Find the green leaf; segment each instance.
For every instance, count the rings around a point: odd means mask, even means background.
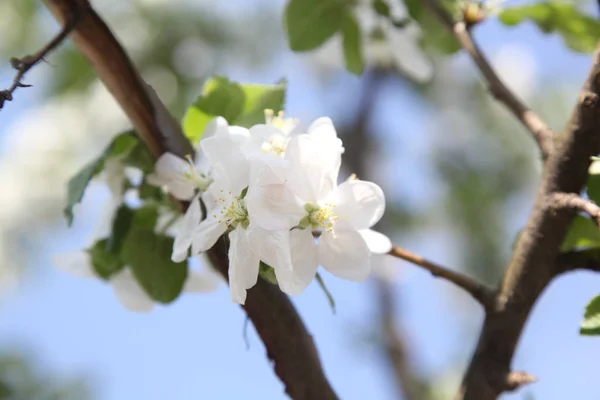
[[[158,218],[158,211],[156,207],[152,205],[146,205],[136,210],[135,214],[133,217],[133,224],[137,230],[138,229],[153,230],[156,225]]]
[[[385,0],[373,0],[372,5],[372,6],[376,13],[382,16],[390,18],[390,7]]]
[[[92,260],[92,265],[96,273],[101,277],[106,280],[110,278],[110,276],[124,268],[124,263],[120,260],[119,255],[110,251],[108,245],[109,239],[105,239],[95,243],[93,247],[87,250]]]
[[[570,251],[574,249],[591,248],[600,248],[600,231],[593,221],[580,215],[576,215],[573,220],[565,238],[561,246],[561,251],[564,252]]]
[[[259,276],[266,281],[272,284],[277,285],[278,283],[274,270],[274,269],[265,263],[261,261],[259,267]]]
[[[205,83],[202,94],[187,111],[183,121],[184,133],[192,143],[196,143],[201,139],[207,124],[216,116],[223,116],[231,125],[238,125],[247,127],[264,122],[264,109],[271,109],[276,112],[282,110],[285,101],[286,81],[272,85],[250,84],[241,84],[230,81],[225,77],[216,76]]]
[[[364,67],[364,60],[362,50],[361,31],[356,19],[352,13],[347,13],[344,18],[343,29],[343,46],[345,61],[345,65],[347,70],[352,73],[358,75],[362,74]]]
[[[422,48],[426,50],[432,50],[444,54],[453,54],[460,50],[461,46],[456,39],[451,33],[448,28],[425,7],[424,2],[420,0],[404,0],[409,15],[423,28],[419,41]],[[440,5],[444,7],[451,15],[455,15],[455,8],[459,2],[440,2]]]
[[[123,260],[131,269],[134,275],[149,296],[160,303],[170,303],[181,293],[188,271],[186,262],[176,263],[171,260],[171,256],[173,245],[173,238],[156,234],[151,230],[137,228],[130,230],[124,243],[122,255]]]
[[[343,18],[340,17],[345,14],[346,8],[352,3],[346,0],[290,0],[285,11],[285,23],[287,30],[290,48],[294,51],[308,51],[320,46],[336,33],[341,30]]]
[[[328,300],[328,301],[334,315],[336,311],[335,301],[331,293],[326,286],[320,274],[318,272],[316,275],[316,279],[319,285],[324,292]]]
[[[284,80],[279,83],[272,85],[250,84],[242,84],[241,87],[244,93],[244,106],[242,114],[239,118],[234,121],[236,125],[247,127],[265,122],[264,110],[268,109],[272,110],[276,113],[283,110],[284,106],[287,82]]]
[[[580,334],[585,335],[600,335],[600,294],[591,300],[586,307],[583,320],[580,326]]]
[[[114,254],[119,254],[121,250],[124,240],[131,226],[134,216],[134,211],[125,205],[121,205],[117,211],[114,217],[112,226],[111,237],[108,239],[106,247],[108,251]]]
[[[586,191],[590,199],[600,205],[600,160],[594,158],[589,168],[587,183],[586,187]]]
[[[102,153],[98,158],[88,163],[70,179],[67,185],[67,204],[64,210],[64,214],[67,220],[68,226],[71,226],[73,219],[73,207],[80,202],[88,185],[90,180],[103,169],[104,162],[107,158],[121,155],[131,150],[140,143],[136,136],[131,132],[126,132],[116,136],[106,149]]]
[[[579,52],[589,53],[594,51],[596,44],[600,38],[600,23],[596,19],[584,14],[578,10],[575,4],[564,2],[547,1],[518,7],[505,8],[499,15],[500,21],[509,26],[517,25],[527,20],[534,22],[543,33],[551,33],[555,32],[561,36],[568,47],[573,50]]]

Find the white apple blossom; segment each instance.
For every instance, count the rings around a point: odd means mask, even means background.
[[[351,179],[337,187],[337,179],[341,162],[342,145],[329,121],[321,119],[317,125],[328,129],[321,129],[321,134],[305,134],[296,136],[289,142],[285,157],[288,162],[284,169],[274,172],[271,167],[263,167],[257,175],[248,192],[248,208],[252,221],[266,229],[292,230],[291,238],[292,271],[274,268],[280,287],[289,294],[299,294],[312,280],[319,264],[335,275],[348,280],[359,281],[366,279],[370,271],[371,246],[376,252],[387,252],[391,246],[385,236],[369,230],[383,215],[385,202],[382,190],[374,183]],[[317,245],[312,237],[315,230],[321,233]]]
[[[110,284],[118,300],[122,306],[131,311],[138,312],[149,312],[154,308],[155,302],[148,295],[138,282],[129,268],[127,266],[110,276],[107,282]],[[80,278],[90,278],[101,279],[94,270],[90,256],[85,250],[80,250],[56,255],[53,259],[53,263],[59,270]],[[199,272],[194,271],[190,269],[183,289],[184,292],[193,293],[206,293],[215,290],[219,281],[215,273],[210,270]]]

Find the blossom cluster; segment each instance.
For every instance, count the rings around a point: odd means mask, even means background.
[[[210,249],[222,235],[227,235],[229,243],[229,281],[232,301],[244,304],[247,291],[256,284],[261,262],[273,268],[279,287],[290,295],[300,294],[315,277],[319,265],[337,277],[352,281],[364,281],[370,273],[370,261],[372,254],[387,253],[392,246],[387,236],[369,229],[382,218],[385,207],[384,193],[378,185],[351,177],[339,185],[338,180],[344,148],[331,120],[325,117],[317,119],[304,131],[300,129],[298,122],[266,110],[266,123],[246,128],[229,125],[224,118],[218,117],[208,123],[194,159],[189,155],[186,160],[170,153],[163,154],[156,164],[154,172],[147,179],[149,183],[165,188],[174,198],[190,202],[175,238],[172,256],[173,261],[183,261],[190,255],[195,256]]]

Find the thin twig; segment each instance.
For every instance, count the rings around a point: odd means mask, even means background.
[[[0,91],[0,111],[3,107],[5,102],[13,100],[13,93],[20,87],[28,87],[32,86],[22,82],[27,72],[38,63],[45,59],[46,55],[62,43],[77,25],[84,15],[87,8],[79,7],[73,9],[73,12],[69,19],[57,35],[39,51],[32,55],[28,55],[22,58],[11,58],[11,67],[17,71],[12,84],[8,89]]]
[[[554,146],[553,141],[554,133],[550,127],[546,124],[542,118],[521,102],[513,92],[504,84],[474,41],[466,23],[461,21],[455,22],[449,13],[441,6],[437,0],[425,0],[425,2],[445,25],[450,29],[463,48],[469,55],[475,63],[485,79],[491,92],[497,100],[505,105],[508,109],[530,132],[537,143],[544,161],[553,151]]]
[[[395,246],[394,245],[389,254],[393,256],[404,260],[421,267],[427,270],[434,276],[445,279],[453,283],[467,292],[474,298],[486,309],[492,308],[494,304],[495,291],[484,284],[476,281],[472,278],[464,274],[457,272],[435,263],[427,260],[420,256]]]
[[[585,199],[574,193],[569,193],[557,192],[548,197],[548,207],[554,210],[559,210],[570,209],[576,211],[587,213],[595,222],[600,229],[600,207],[593,201]]]

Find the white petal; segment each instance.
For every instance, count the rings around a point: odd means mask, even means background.
[[[208,293],[213,291],[217,288],[219,283],[219,279],[217,278],[216,273],[211,270],[207,268],[200,272],[189,269],[187,278],[184,284],[183,291],[191,293]]]
[[[327,117],[321,117],[314,121],[309,127],[307,133],[312,136],[319,139],[328,140],[333,140],[338,138],[335,128],[331,119]]]
[[[358,230],[367,229],[376,224],[382,216],[385,210],[385,197],[381,188],[374,183],[366,181],[356,180],[350,180],[341,184],[337,189],[333,203],[336,204],[335,213],[339,218],[337,222],[346,229],[350,228]]]
[[[192,244],[192,255],[196,255],[202,252],[209,250],[214,245],[221,235],[222,235],[226,232],[227,228],[226,224],[218,221],[214,216],[209,213],[208,217],[199,224],[193,233]]]
[[[80,250],[76,251],[68,252],[55,255],[52,259],[52,262],[56,268],[64,272],[77,277],[88,278],[96,277],[94,269],[92,265],[90,255],[85,251]]]
[[[327,141],[323,142],[307,134],[294,136],[290,141],[287,147],[286,158],[290,163],[291,171],[297,175],[290,179],[290,184],[299,197],[307,202],[315,203],[330,195],[337,183],[337,179],[341,162],[341,146],[336,149],[332,148]]]
[[[130,311],[141,312],[149,312],[154,306],[154,301],[150,298],[139,284],[129,269],[127,267],[115,274],[109,279],[117,298],[122,305]]]
[[[244,304],[247,295],[246,291],[255,285],[258,278],[259,266],[260,260],[251,250],[245,233],[241,227],[233,231],[229,234],[230,244],[228,255],[229,255],[229,276],[230,292],[232,301],[237,303]]]
[[[246,157],[242,152],[240,146],[241,146],[240,139],[235,135],[229,134],[227,135],[219,135],[201,140],[200,145],[214,171],[213,175],[214,181],[223,180],[222,185],[226,187],[237,195],[246,187],[248,186],[249,178],[250,165]]]
[[[389,252],[392,248],[392,244],[390,239],[385,235],[379,232],[370,229],[358,230],[361,235],[365,241],[370,251],[374,254],[385,254]]]
[[[172,261],[177,262],[182,262],[187,258],[188,250],[192,243],[196,230],[199,226],[202,216],[202,212],[199,199],[199,195],[197,195],[191,202],[184,216],[174,241],[172,257]]]
[[[146,177],[146,181],[154,186],[164,187],[176,198],[182,200],[189,200],[194,196],[195,190],[195,185],[190,179],[186,178],[186,173],[190,173],[190,164],[185,160],[171,153],[164,153],[155,164],[154,172],[150,174]]]
[[[107,203],[102,206],[101,214],[97,224],[94,229],[92,235],[93,241],[96,241],[110,237],[112,233],[112,226],[116,211],[120,205],[122,201],[115,202],[114,199],[110,199]]]
[[[303,205],[289,187],[283,183],[274,171],[267,166],[258,169],[255,178],[250,186],[247,194],[245,200],[250,220],[256,223],[266,229],[279,230],[288,230],[297,225],[300,220],[305,216],[306,212],[303,207]]]
[[[290,253],[290,230],[270,230],[264,229],[251,222],[249,227],[245,230],[250,247],[255,255],[261,260],[272,268],[291,271],[292,269],[292,261]]]
[[[302,229],[295,229],[290,232],[290,242],[293,268],[292,271],[274,269],[280,287],[282,291],[290,295],[298,295],[311,283],[315,276],[318,265],[317,247],[310,230]]]
[[[318,245],[319,263],[328,271],[340,278],[352,281],[359,282],[366,280],[370,272],[370,252],[363,238],[357,231],[345,230],[339,231],[325,232],[320,236]]]
[[[125,171],[125,167],[120,157],[110,157],[104,162],[103,176],[105,182],[109,188],[114,202],[120,203],[124,192]]]
[[[228,123],[224,117],[218,116],[211,120],[206,126],[203,133],[202,138],[207,138],[219,135],[227,134],[229,127]]]

